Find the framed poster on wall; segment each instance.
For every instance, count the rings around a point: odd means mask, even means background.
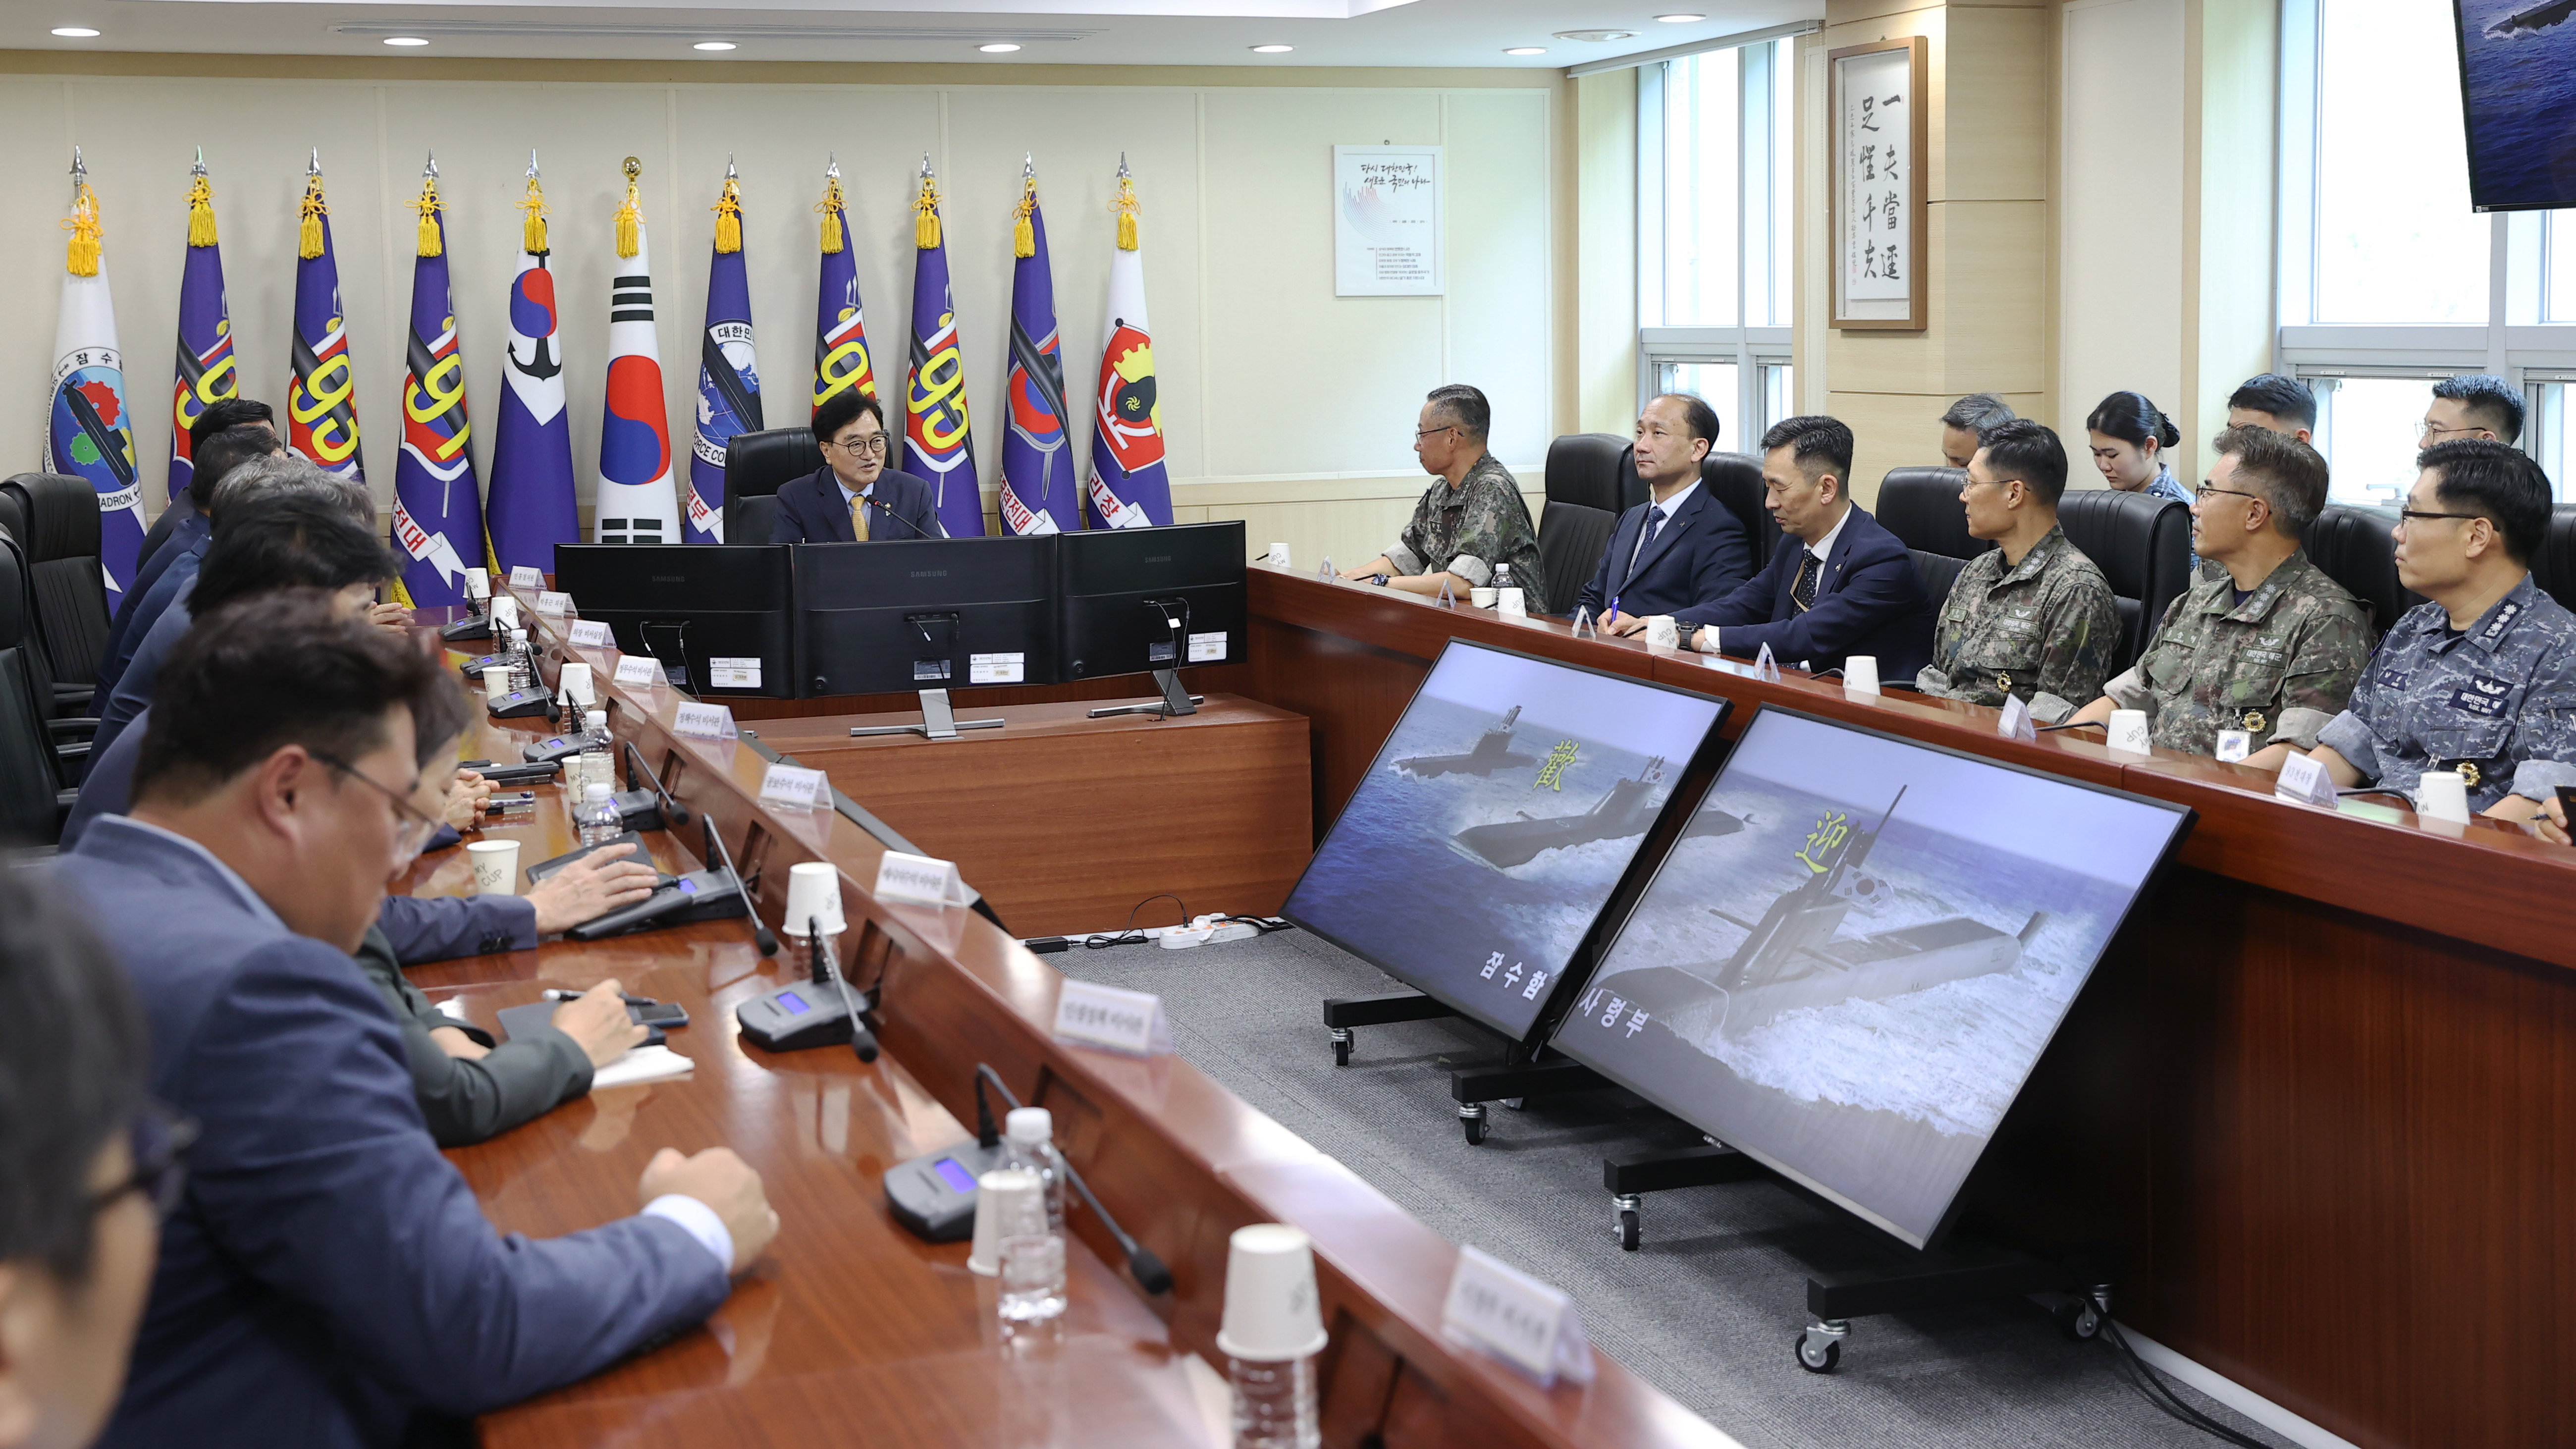
[[[1441,229],[1443,225],[1442,146],[1333,146],[1333,177],[1335,292],[1337,296],[1430,296],[1443,294]]]
[[[1924,171],[1928,119],[1919,112],[1928,95],[1928,40],[1916,35],[1828,52],[1833,270],[1832,327],[1849,330],[1921,331],[1926,327],[1925,289],[1919,272],[1926,258]]]

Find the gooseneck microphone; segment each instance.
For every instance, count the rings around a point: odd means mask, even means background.
[[[632,739],[624,742],[627,784],[630,791],[634,790],[639,773],[655,798],[662,815],[665,828],[677,828],[685,825],[690,817],[690,811],[672,797],[652,770],[644,764],[640,751]]]
[[[812,964],[811,981],[819,986],[828,978],[837,985],[841,1002],[849,1022],[854,1053],[861,1063],[873,1063],[880,1054],[879,1044],[863,1018],[862,1007],[851,991],[845,975],[838,967],[829,936],[822,928],[819,916],[809,916],[806,927]]]
[[[1159,1258],[1128,1235],[1102,1205],[1061,1149],[1055,1155],[1068,1183],[1079,1192],[1083,1200],[1099,1218],[1125,1256],[1130,1273],[1147,1293],[1159,1296],[1173,1291],[1173,1276]],[[992,1117],[983,1097],[985,1082],[1014,1110],[1022,1105],[990,1066],[980,1062],[976,1064],[979,1142],[988,1144],[999,1139],[992,1134]]]
[[[864,502],[911,527],[918,536],[928,538],[943,536],[921,525],[919,521],[906,516],[870,493],[861,495]]]
[[[740,898],[753,923],[756,946],[763,957],[774,957],[779,947],[778,938],[759,917],[749,894],[747,884],[722,840],[711,817],[700,815],[703,832],[702,859],[713,864],[720,859],[723,868],[732,879],[734,891]]]

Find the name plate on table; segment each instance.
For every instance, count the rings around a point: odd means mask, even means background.
[[[1167,1017],[1159,996],[1066,978],[1062,984],[1053,1030],[1058,1039],[1138,1056],[1169,1055],[1173,1050]]]
[[[2276,784],[2276,798],[2331,809],[2339,808],[2337,789],[2331,776],[2323,765],[2307,755],[2292,753],[2285,761]]]
[[[1471,1246],[1462,1246],[1443,1306],[1443,1334],[1493,1356],[1533,1378],[1544,1389],[1560,1377],[1579,1383],[1591,1382],[1596,1368],[1573,1300],[1561,1290],[1516,1269]]]
[[[517,566],[511,570],[509,582],[513,588],[529,588],[542,590],[544,583],[542,572],[533,566]]]
[[[677,705],[672,727],[675,734],[689,738],[718,740],[738,738],[738,729],[728,706],[690,702]]]
[[[1025,652],[1003,652],[999,653],[976,653],[970,655],[970,683],[980,685],[1021,683],[1025,681]]]
[[[1189,634],[1187,641],[1187,660],[1192,663],[1222,661],[1227,653],[1228,634],[1223,632]]]
[[[542,615],[558,617],[566,616],[572,612],[572,602],[568,593],[555,591],[540,591],[537,602],[537,612]]]
[[[613,676],[616,684],[632,686],[652,686],[662,682],[659,661],[648,655],[625,655],[619,659]]]
[[[972,901],[953,862],[888,850],[881,859],[873,893],[878,899],[944,907],[970,905]]]
[[[2007,739],[2036,741],[2036,730],[2027,704],[2016,695],[2008,694],[1999,714],[1997,729],[2000,736]]]
[[[568,638],[572,645],[585,647],[606,647],[611,643],[608,623],[600,620],[578,620],[570,623]]]
[[[824,771],[773,762],[766,768],[759,794],[763,801],[808,808],[828,806],[831,802],[831,788]]]
[[[1768,682],[1778,682],[1781,678],[1778,664],[1775,660],[1770,646],[1766,643],[1760,647],[1754,662],[1754,672],[1757,679]]]

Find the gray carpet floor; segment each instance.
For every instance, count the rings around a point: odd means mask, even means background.
[[[1618,1250],[1601,1159],[1699,1142],[1694,1130],[1616,1089],[1492,1108],[1485,1145],[1466,1145],[1448,1091],[1448,1069],[1497,1060],[1500,1041],[1459,1021],[1439,1021],[1360,1029],[1351,1066],[1335,1069],[1318,1005],[1323,998],[1400,989],[1370,965],[1298,930],[1252,940],[1171,952],[1154,945],[1075,950],[1049,959],[1072,977],[1159,994],[1172,1021],[1178,1053],[1454,1241],[1473,1244],[1571,1293],[1595,1344],[1747,1446],[2206,1446],[2223,1442],[2168,1417],[2142,1396],[2109,1343],[2067,1340],[2037,1304],[2019,1300],[1856,1320],[1836,1374],[1810,1375],[1792,1361],[1810,1263],[1833,1262],[1852,1241],[1846,1219],[1768,1179],[1647,1195],[1640,1252]],[[2185,1388],[2193,1406],[2269,1443],[2285,1443]]]

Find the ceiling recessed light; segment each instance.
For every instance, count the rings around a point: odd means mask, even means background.
[[[1660,23],[1689,23],[1701,21],[1707,18],[1704,14],[1688,13],[1659,14],[1654,17]]]
[[[1255,45],[1250,47],[1253,52],[1263,54],[1280,54],[1292,52],[1294,47],[1286,44],[1271,43]]]
[[[692,49],[703,52],[726,52],[738,48],[735,42],[718,40],[695,42]]]
[[[981,44],[977,48],[981,53],[1000,54],[1018,52],[1022,47],[1017,43],[1003,42]]]
[[[392,36],[383,38],[382,43],[389,46],[404,47],[422,47],[430,43],[426,38],[410,36]]]
[[[1634,38],[1634,32],[1612,29],[1587,29],[1553,32],[1553,38],[1598,43]]]
[[[52,29],[51,34],[58,37],[69,38],[94,38],[99,36],[101,32],[93,28],[78,26],[63,26]]]
[[[1521,57],[1542,55],[1546,53],[1546,48],[1531,46],[1507,48],[1503,53],[1507,55]]]

